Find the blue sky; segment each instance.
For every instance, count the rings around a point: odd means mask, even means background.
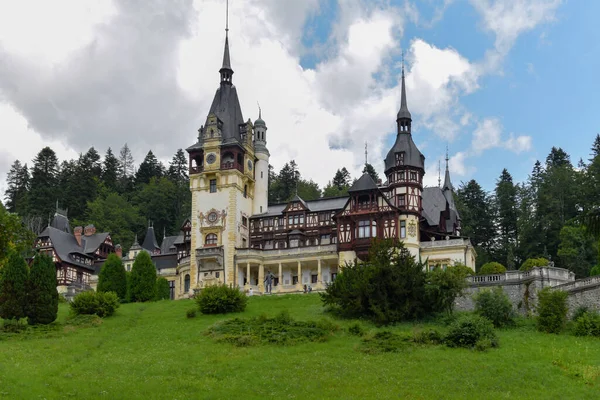
[[[395,115],[399,106],[401,50],[405,51],[408,104],[413,117],[413,138],[426,157],[426,185],[437,185],[437,167],[449,147],[450,167],[455,184],[475,179],[489,191],[505,166],[517,182],[526,179],[536,159],[543,161],[553,145],[565,149],[575,166],[580,158],[586,159],[600,123],[596,97],[600,87],[596,74],[600,69],[600,29],[596,28],[600,2],[564,0],[230,0],[230,42],[232,66],[244,118],[256,119],[258,101],[268,126],[267,143],[275,170],[294,158],[303,176],[324,186],[343,165],[357,178],[363,166],[365,140],[369,146],[369,160],[382,175],[382,161],[395,139]],[[53,146],[61,160],[73,158],[93,145],[102,155],[109,146],[116,152],[127,141],[138,163],[150,149],[166,163],[178,149],[192,145],[205,118],[218,84],[218,73],[223,55],[225,0],[160,0],[133,8],[127,0],[55,0],[24,0],[16,3],[0,2],[0,59],[8,61],[0,64],[0,126],[4,141],[0,151],[0,191],[4,190],[5,175],[15,158],[29,163],[43,146]]]

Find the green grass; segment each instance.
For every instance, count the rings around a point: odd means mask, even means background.
[[[208,327],[231,316],[199,316],[187,319],[185,313],[193,304],[188,300],[122,305],[114,316],[104,319],[102,323],[65,326],[69,306],[61,303],[58,326],[19,334],[0,334],[0,398],[23,399],[35,398],[58,399],[80,398],[91,399],[262,399],[266,398],[363,399],[479,399],[596,399],[600,390],[600,339],[538,333],[530,323],[515,329],[499,331],[500,348],[484,352],[449,348],[439,345],[409,346],[401,352],[370,354],[358,351],[362,339],[346,330],[356,321],[335,320],[342,327],[326,342],[297,344],[293,346],[267,345],[241,348],[227,343],[219,343],[205,334]],[[325,316],[317,294],[251,297],[246,312],[233,316],[246,318],[267,314],[270,318],[287,309],[296,320],[317,320]],[[416,328],[409,323],[386,329],[396,332],[410,332]],[[367,332],[381,331],[366,322],[360,322]]]

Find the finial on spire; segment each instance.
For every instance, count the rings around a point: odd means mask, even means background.
[[[411,133],[411,122],[412,118],[407,106],[407,101],[405,84],[404,61],[404,52],[402,52],[402,63],[401,86],[401,102],[400,109],[397,115],[398,129],[398,133]]]
[[[438,187],[441,187],[441,160],[438,160]]]
[[[445,157],[446,165],[446,171],[448,171],[449,165],[449,158],[448,145],[446,145],[446,159]]]
[[[228,5],[229,1],[227,0],[226,1],[226,29],[225,27],[226,35],[227,37],[228,33],[228,18],[229,14],[228,9]]]
[[[259,103],[257,100],[257,103],[259,111],[259,119],[263,119],[261,117],[261,108]]]
[[[402,50],[402,56],[401,54],[402,64],[402,77],[404,77],[404,50]]]
[[[231,67],[230,58],[228,36],[228,0],[226,3],[226,26],[225,30],[226,32],[226,37],[224,49],[224,53],[222,66],[219,71],[221,76],[221,84],[232,84],[232,79],[233,71]]]
[[[368,163],[368,143],[369,142],[365,141],[365,165],[369,164]]]

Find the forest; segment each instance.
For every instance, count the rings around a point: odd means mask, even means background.
[[[191,212],[187,157],[182,149],[178,149],[166,166],[150,150],[140,163],[136,164],[129,147],[126,143],[116,156],[109,147],[103,158],[94,147],[74,159],[60,161],[50,147],[43,148],[29,164],[15,160],[8,174],[4,203],[7,211],[18,215],[26,228],[36,234],[41,232],[57,209],[66,210],[72,226],[92,224],[100,231],[111,232],[114,243],[119,243],[127,250],[137,234],[141,240],[149,223],[153,225],[160,241],[163,235],[177,234],[181,225]],[[600,134],[592,144],[590,158],[586,161],[580,159],[575,167],[568,154],[560,148],[552,148],[545,160],[535,162],[526,182],[515,182],[507,168],[500,171],[493,190],[488,192],[475,180],[461,183],[455,190],[456,203],[461,217],[461,235],[470,238],[476,249],[478,267],[489,261],[498,261],[509,269],[517,269],[528,258],[544,257],[554,262],[555,266],[567,268],[575,272],[578,278],[589,276],[592,269],[598,262],[598,240],[586,228],[586,218],[595,215],[600,207]],[[305,200],[345,195],[355,179],[345,167],[339,169],[323,189],[315,182],[303,177],[295,160],[290,160],[278,173],[269,165],[269,204],[285,202],[297,194]],[[372,165],[366,164],[362,172],[370,174],[376,182],[380,179]]]

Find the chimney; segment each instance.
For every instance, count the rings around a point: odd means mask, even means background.
[[[93,224],[92,226],[91,224],[86,226],[84,232],[84,236],[90,236],[95,234],[96,233],[96,229]]]
[[[79,246],[83,245],[82,244],[82,240],[81,239],[83,228],[80,226],[78,226],[74,228],[74,233],[75,239],[76,239]]]
[[[118,243],[115,247],[115,254],[120,258],[122,258],[122,246],[119,244]]]
[[[382,179],[378,179],[377,183],[380,187],[382,184]]]

